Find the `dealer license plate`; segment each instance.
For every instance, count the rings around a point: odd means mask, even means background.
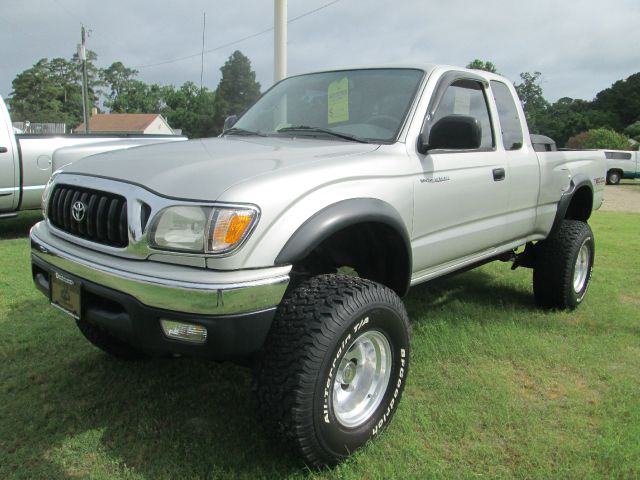
[[[81,305],[81,286],[79,282],[57,272],[52,272],[51,279],[51,304],[77,319],[80,319]]]

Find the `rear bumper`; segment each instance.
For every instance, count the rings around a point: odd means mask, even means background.
[[[160,353],[176,353],[222,359],[246,356],[259,350],[264,342],[275,313],[289,282],[288,269],[262,269],[250,272],[255,278],[242,281],[224,281],[226,277],[238,278],[234,272],[217,272],[172,265],[162,265],[163,276],[154,276],[140,270],[156,262],[124,261],[132,267],[125,270],[91,261],[75,253],[82,253],[82,247],[61,250],[65,241],[48,238],[46,230],[33,228],[31,235],[32,271],[35,286],[50,298],[50,278],[56,271],[81,283],[82,293],[81,320],[94,324],[127,342],[146,351]],[[164,335],[160,323],[161,319],[181,321],[201,325],[207,329],[207,341],[203,344],[194,344],[168,338]],[[270,277],[265,273],[277,273]]]

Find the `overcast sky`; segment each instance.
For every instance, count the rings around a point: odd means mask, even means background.
[[[566,96],[589,100],[616,81],[640,70],[640,0],[539,0],[535,2],[516,0],[486,0],[482,3],[463,0],[289,0],[289,20],[326,5],[319,10],[290,23],[288,33],[288,70],[290,74],[336,66],[384,63],[444,63],[463,66],[475,58],[494,61],[499,72],[513,80],[523,71],[542,71],[544,95],[550,102]],[[205,50],[215,48],[273,27],[273,0],[204,1],[110,0],[0,0],[0,35],[2,63],[0,70],[0,94],[8,96],[14,75],[28,68],[41,58],[69,57],[76,51],[82,21],[91,31],[87,46],[98,53],[98,66],[106,67],[116,60],[139,70],[139,78],[145,82],[179,85],[188,80],[200,83],[200,56],[153,67],[149,65],[199,53],[202,47],[202,16],[206,12]],[[273,31],[204,54],[204,85],[214,90],[220,78],[219,69],[234,50],[239,49],[250,58],[263,91],[273,83]]]

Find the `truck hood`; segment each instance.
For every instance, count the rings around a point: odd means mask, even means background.
[[[62,168],[64,173],[92,175],[135,183],[162,195],[177,198],[211,201],[218,199],[224,191],[236,184],[257,176],[307,164],[370,152],[377,149],[379,145],[340,141],[311,139],[262,137],[239,137],[235,136],[193,140],[140,147],[94,155]]]

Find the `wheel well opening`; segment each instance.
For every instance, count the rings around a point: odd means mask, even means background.
[[[591,189],[586,186],[582,186],[573,195],[565,216],[566,219],[585,221],[587,221],[591,215],[593,199]]]
[[[410,275],[410,255],[406,243],[400,234],[386,224],[369,222],[352,225],[334,233],[320,243],[304,258],[294,263],[293,273],[304,277],[317,275],[325,273],[334,273],[344,267],[354,270],[357,275],[380,283],[394,290],[398,295],[403,296],[408,291]]]

